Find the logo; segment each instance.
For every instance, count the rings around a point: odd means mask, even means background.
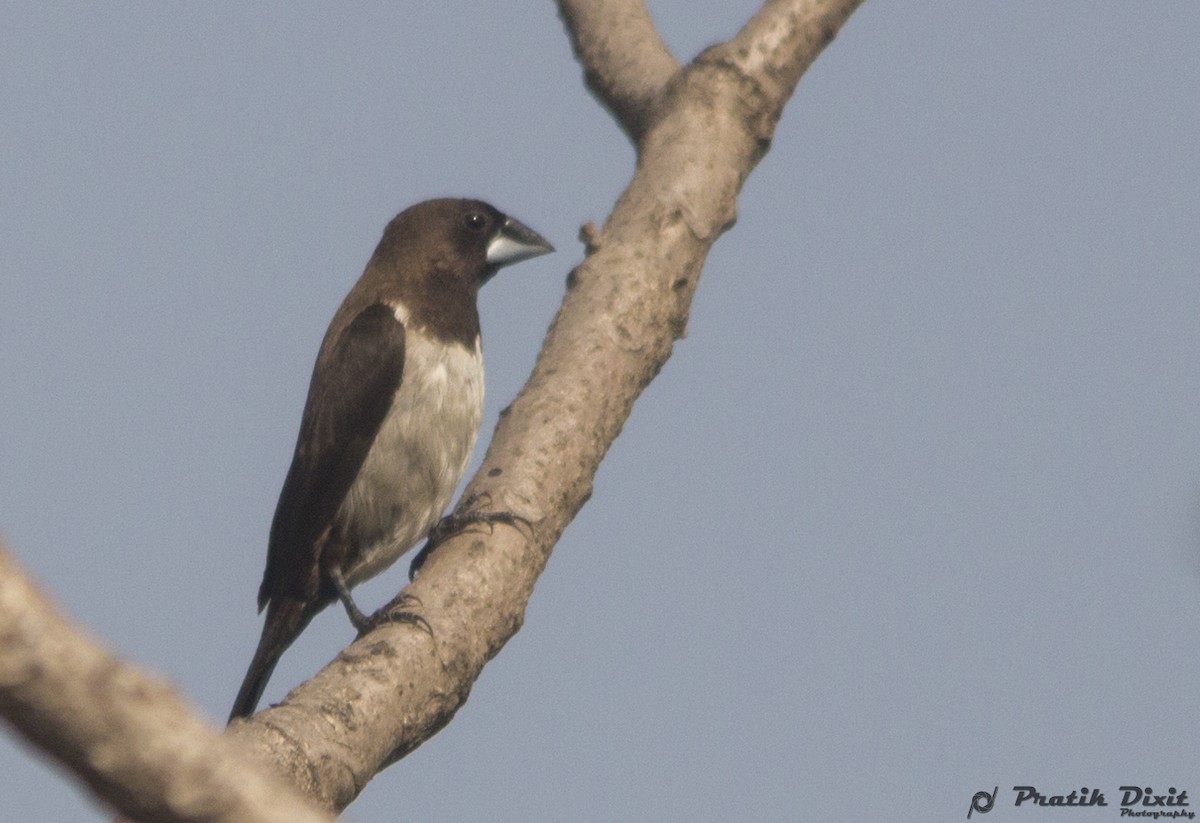
[[[976,792],[973,797],[966,817],[970,820],[972,813],[977,812],[984,814],[991,811],[998,793],[998,787],[995,787],[991,793],[984,791]]]
[[[1189,809],[1188,791],[1171,786],[1165,792],[1157,791],[1151,786],[1122,785],[1117,790],[1120,794],[1120,804],[1113,810],[1120,818],[1139,818],[1152,820],[1195,819],[1195,813]],[[1068,793],[1044,793],[1033,785],[1017,785],[1013,787],[1013,806],[1041,809],[1109,807],[1109,802],[1101,788],[1084,786]],[[967,814],[969,820],[974,813],[986,814],[992,811],[999,797],[999,790],[997,786],[991,792],[979,791],[973,795]]]

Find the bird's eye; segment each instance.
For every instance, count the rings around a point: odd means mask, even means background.
[[[472,211],[466,213],[463,217],[463,225],[470,231],[474,233],[482,233],[485,229],[488,221],[486,217],[483,213],[476,211]]]

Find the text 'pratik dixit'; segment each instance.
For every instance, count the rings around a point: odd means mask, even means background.
[[[1123,785],[1118,790],[1121,794],[1119,806],[1121,817],[1160,819],[1194,819],[1195,813],[1189,809],[1188,792],[1172,786],[1164,793],[1157,793],[1152,786],[1133,786]],[[1026,805],[1044,807],[1108,807],[1110,803],[1101,789],[1084,787],[1065,794],[1043,794],[1036,786],[1018,785],[1013,787],[1015,807]],[[968,814],[968,820],[975,812],[986,813],[991,811],[997,799],[998,789],[991,792],[983,791],[974,794]]]

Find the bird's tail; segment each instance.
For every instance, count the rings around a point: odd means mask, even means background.
[[[229,720],[248,716],[254,712],[264,689],[280,657],[312,619],[317,611],[308,609],[303,601],[287,598],[278,598],[269,604],[260,640],[231,711]]]

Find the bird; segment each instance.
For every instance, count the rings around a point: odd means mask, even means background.
[[[332,318],[316,358],[293,455],[270,527],[265,570],[258,594],[259,613],[266,610],[261,636],[228,720],[252,715],[279,658],[317,613],[339,599],[360,634],[373,624],[356,606],[349,589],[383,571],[438,525],[473,451],[482,418],[484,392],[478,291],[503,266],[552,252],[554,247],[534,230],[479,199],[440,198],[416,203],[393,217],[364,270]]]

